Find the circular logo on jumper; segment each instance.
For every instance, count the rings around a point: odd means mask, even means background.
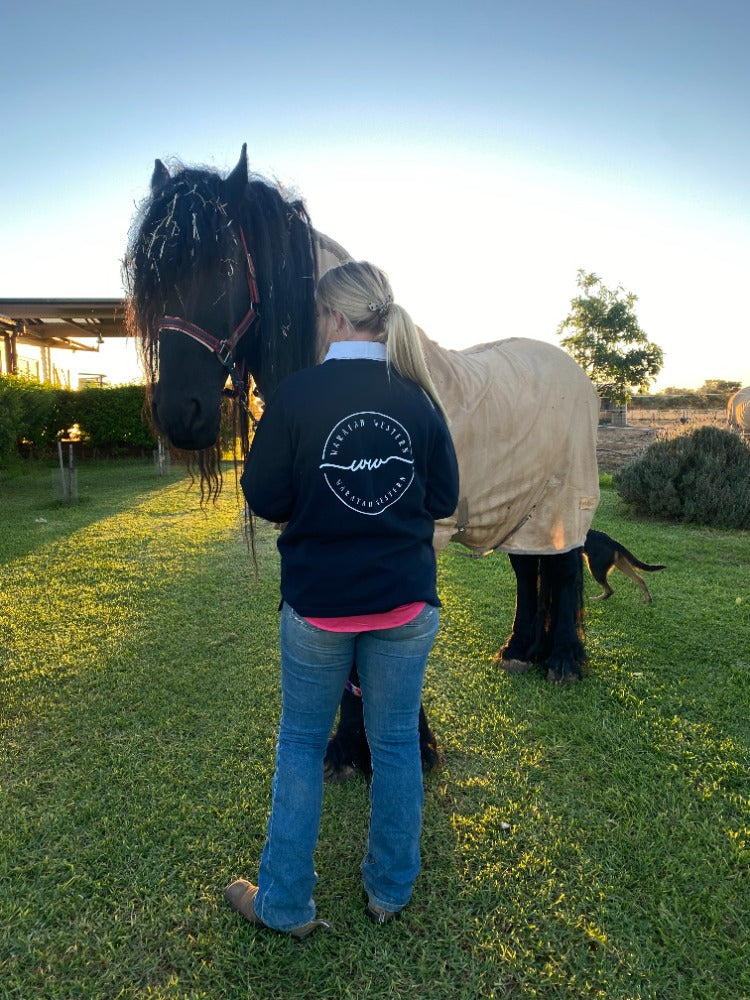
[[[372,516],[380,514],[399,499],[411,485],[414,477],[414,462],[409,434],[397,420],[379,412],[366,411],[348,415],[334,427],[327,438],[319,467],[329,488],[342,503],[356,512]]]

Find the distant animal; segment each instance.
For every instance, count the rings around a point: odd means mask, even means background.
[[[636,558],[627,548],[607,534],[598,530],[590,529],[587,533],[583,552],[593,577],[602,587],[604,591],[593,599],[603,601],[612,595],[613,591],[608,582],[608,576],[612,569],[616,568],[635,582],[642,590],[644,603],[651,603],[652,599],[645,581],[635,572],[636,568],[648,572],[654,572],[666,568],[664,564],[647,564]]]
[[[730,429],[735,430],[742,434],[750,435],[750,386],[741,389],[731,396],[727,405],[727,417]]]

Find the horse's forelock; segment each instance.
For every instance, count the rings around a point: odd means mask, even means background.
[[[226,260],[229,268],[240,252],[237,235],[230,223],[220,174],[206,169],[181,168],[145,199],[132,230],[124,267],[129,306],[129,327],[138,344],[148,377],[156,379],[158,372],[158,322],[165,313],[167,297],[177,289],[187,296],[200,287],[201,278],[208,266],[215,266],[218,261]]]

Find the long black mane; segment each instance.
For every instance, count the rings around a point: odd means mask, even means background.
[[[128,302],[127,318],[129,332],[135,339],[147,378],[148,402],[159,375],[159,324],[177,295],[177,314],[189,321],[196,302],[209,302],[220,310],[240,301],[231,322],[238,323],[249,303],[242,298],[247,292],[246,265],[239,235],[242,230],[255,267],[259,296],[258,318],[235,351],[238,368],[244,373],[246,397],[256,394],[267,399],[287,374],[316,363],[314,291],[317,278],[310,220],[302,201],[285,195],[278,187],[257,176],[248,180],[243,149],[244,174],[238,187],[235,170],[228,179],[211,169],[178,166],[172,175],[158,162],[164,174],[155,173],[150,195],[143,201],[131,230],[123,270]],[[221,441],[213,447],[187,455],[189,469],[197,468],[202,498],[216,496],[221,489]],[[242,458],[248,447],[248,417],[235,397],[234,404],[224,403],[223,426],[231,426],[230,437],[240,444]]]
[[[284,197],[279,188],[258,177],[248,181],[239,205],[231,205],[223,177],[209,169],[180,168],[144,201],[131,232],[124,266],[131,332],[136,338],[149,381],[158,379],[158,325],[176,288],[186,306],[198,296],[211,295],[218,305],[230,282],[245,282],[238,226],[242,226],[255,267],[260,299],[259,317],[240,349],[263,396],[269,396],[285,375],[315,363],[315,262],[310,221],[302,201]],[[222,273],[225,288],[206,287],[206,274]]]

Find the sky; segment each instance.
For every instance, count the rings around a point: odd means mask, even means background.
[[[610,290],[620,287],[638,296],[634,311],[649,339],[664,350],[664,368],[651,388],[700,387],[707,378],[750,382],[750,341],[747,303],[750,269],[750,2],[742,0],[441,0],[204,2],[77,0],[0,0],[0,297],[121,297],[121,263],[137,206],[146,195],[154,159],[230,170],[246,141],[252,170],[303,197],[314,224],[359,259],[369,259],[388,271],[396,298],[433,339],[453,349],[517,335],[559,344],[558,326],[568,315],[579,269],[596,273]],[[138,376],[133,343],[109,343],[97,355],[76,355],[81,370],[105,372],[113,383]]]

